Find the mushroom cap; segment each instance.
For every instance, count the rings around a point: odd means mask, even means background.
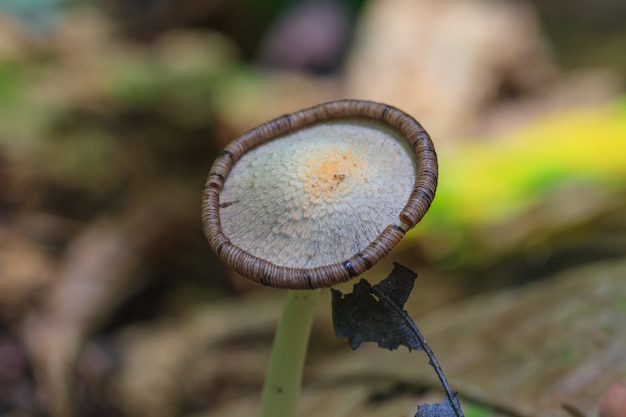
[[[385,104],[353,100],[343,100],[320,105],[278,118],[255,128],[233,141],[213,164],[203,191],[202,216],[204,230],[210,245],[225,263],[244,276],[262,284],[282,288],[305,289],[328,287],[360,275],[385,256],[424,215],[434,197],[437,180],[437,159],[431,140],[419,123],[401,111]]]

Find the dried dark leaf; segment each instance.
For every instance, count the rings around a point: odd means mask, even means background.
[[[405,317],[406,313],[402,309],[412,290],[416,274],[407,268],[394,262],[394,268],[387,278],[373,287],[366,280],[362,280],[354,286],[353,293],[344,295],[340,291],[332,290],[333,323],[337,337],[348,337],[351,348],[355,351],[361,343],[366,341],[377,342],[380,347],[392,350],[403,344],[410,349],[421,349],[421,344]]]
[[[427,404],[418,405],[417,411],[414,417],[455,417],[456,414],[452,405],[448,398],[444,402],[440,403],[436,403],[431,405]]]
[[[430,405],[419,405],[415,417],[463,417],[463,413],[455,394],[451,390],[438,362],[416,325],[403,308],[410,294],[417,274],[405,267],[394,262],[394,268],[388,277],[375,286],[363,279],[353,287],[353,293],[345,295],[336,290],[332,290],[332,304],[334,329],[337,337],[348,337],[351,348],[355,351],[363,341],[377,342],[379,347],[394,350],[400,345],[417,350],[424,350],[446,393],[446,402]]]

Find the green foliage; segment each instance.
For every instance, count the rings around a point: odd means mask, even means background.
[[[0,109],[7,109],[17,105],[21,100],[24,94],[26,81],[23,73],[24,69],[18,64],[0,63]]]
[[[464,413],[466,417],[488,417],[492,415],[491,408],[475,403],[470,402],[464,405]]]
[[[507,250],[524,250],[514,246],[528,244],[534,229],[545,235],[545,227],[564,227],[585,220],[581,217],[569,218],[559,213],[595,204],[601,205],[603,201],[594,202],[594,196],[611,196],[624,191],[626,180],[626,97],[606,105],[552,114],[498,138],[465,140],[453,146],[439,145],[440,179],[436,197],[429,212],[416,230],[411,232],[403,244],[427,242],[430,257],[450,269],[489,262],[489,257]],[[550,213],[543,211],[532,219],[527,216],[551,206]],[[501,228],[499,234],[488,235],[495,228]]]
[[[588,183],[598,187],[613,188],[622,186],[626,174],[626,109],[622,100],[600,108],[564,112],[547,117],[505,137],[470,141],[453,148],[439,147],[441,178],[435,201],[422,227],[436,229],[469,225],[493,223],[512,217],[533,206],[559,188],[582,183]]]

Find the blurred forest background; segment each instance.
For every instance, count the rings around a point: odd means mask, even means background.
[[[342,98],[372,99],[394,105],[417,118],[432,135],[440,157],[440,187],[431,211],[382,266],[365,275],[373,281],[387,274],[394,259],[418,271],[419,279],[407,309],[420,323],[470,416],[621,416],[626,407],[626,159],[626,3],[620,0],[585,1],[423,0],[0,0],[0,417],[72,416],[174,417],[242,416],[256,413],[265,365],[284,292],[260,288],[230,273],[207,247],[200,226],[200,192],[214,156],[232,139],[261,122],[314,104]],[[333,336],[328,293],[320,302],[306,374],[301,416],[413,416],[417,402],[438,401],[442,394],[419,352],[384,352],[367,346],[354,353]]]

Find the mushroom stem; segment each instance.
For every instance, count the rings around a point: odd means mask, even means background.
[[[261,417],[296,417],[297,403],[300,390],[305,359],[315,308],[320,289],[313,290],[289,290],[280,321],[275,336],[262,396],[261,411]]]

